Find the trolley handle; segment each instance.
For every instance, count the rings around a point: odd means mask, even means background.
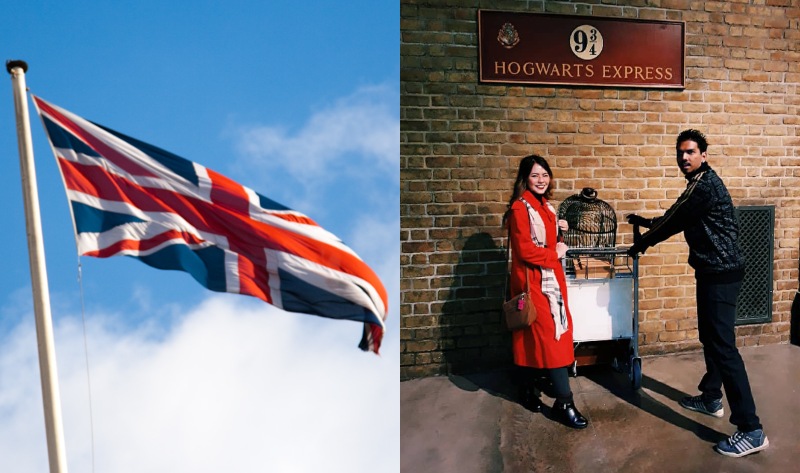
[[[567,249],[566,257],[592,256],[611,256],[627,254],[627,248],[611,247],[575,247]]]

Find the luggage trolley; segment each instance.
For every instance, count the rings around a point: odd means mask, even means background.
[[[621,372],[627,371],[633,389],[638,390],[641,386],[642,369],[638,349],[638,257],[627,256],[627,248],[571,248],[567,253],[564,263],[567,284],[568,300],[572,317],[576,360],[571,373],[575,377],[577,366],[610,362],[614,368]]]
[[[559,207],[557,217],[568,222],[569,228],[561,237],[570,248],[564,261],[569,304],[573,320],[573,334],[576,361],[571,370],[573,376],[577,375],[577,366],[609,362],[619,371],[628,371],[632,387],[639,390],[641,383],[641,361],[638,351],[638,257],[627,256],[627,248],[615,247],[617,224],[616,213],[610,205],[598,198],[598,192],[593,188],[585,186],[580,193],[566,198]]]

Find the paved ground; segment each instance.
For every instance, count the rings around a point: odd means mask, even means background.
[[[720,419],[682,409],[676,403],[682,396],[696,394],[696,386],[704,370],[702,354],[696,353],[643,358],[642,389],[634,393],[626,376],[615,372],[606,365],[579,368],[578,377],[571,380],[577,406],[590,421],[588,429],[576,431],[548,419],[549,409],[542,413],[532,413],[517,403],[508,373],[499,372],[463,377],[437,377],[401,382],[401,472],[426,473],[655,472],[659,473],[752,472],[778,473],[800,471],[800,347],[785,344],[740,349],[749,373],[759,415],[770,442],[768,450],[742,458],[728,458],[714,452],[711,446],[736,430],[728,421],[729,408],[724,400],[726,415]],[[552,399],[543,396],[546,405],[552,405]]]

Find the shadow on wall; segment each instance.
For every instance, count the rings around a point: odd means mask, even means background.
[[[440,346],[448,374],[467,374],[507,367],[511,364],[510,335],[502,326],[500,310],[504,297],[504,281],[508,274],[506,249],[496,245],[489,233],[476,233],[467,239],[461,252],[459,262],[453,270],[452,284],[447,298],[442,307],[439,322],[441,330]]]

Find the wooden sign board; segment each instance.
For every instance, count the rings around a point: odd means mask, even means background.
[[[479,10],[478,14],[480,82],[569,85],[641,87],[646,88],[685,88],[684,59],[685,55],[684,22],[657,21],[579,16]]]

